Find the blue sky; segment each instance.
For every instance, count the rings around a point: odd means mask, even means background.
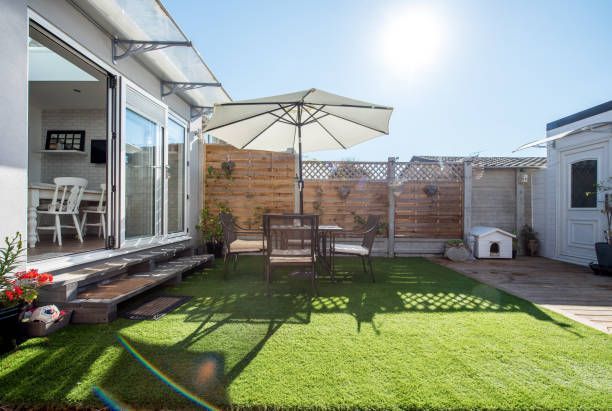
[[[413,155],[545,155],[544,150],[534,149],[512,154],[512,150],[523,143],[544,136],[546,123],[612,99],[612,1],[516,1],[466,0],[426,1],[311,0],[307,2],[260,0],[225,1],[164,0],[164,4],[201,53],[234,100],[279,94],[314,87],[345,96],[394,107],[389,136],[378,138],[348,150],[311,153],[310,158],[329,159],[384,160],[391,155],[406,161]]]

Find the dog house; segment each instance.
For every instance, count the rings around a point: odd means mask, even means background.
[[[470,230],[469,241],[475,257],[478,258],[505,258],[509,259],[512,258],[512,244],[513,240],[517,236],[495,227],[475,226]]]

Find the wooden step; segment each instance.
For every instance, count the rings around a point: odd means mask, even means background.
[[[84,287],[115,277],[139,271],[148,271],[152,269],[156,262],[168,260],[188,250],[184,244],[180,243],[175,245],[158,247],[150,250],[135,252],[90,265],[77,267],[55,275],[53,283],[40,289],[38,300],[42,303],[55,303],[66,302],[77,298],[78,291]]]
[[[210,255],[194,255],[196,256],[181,257],[161,264],[151,271],[126,276],[116,279],[108,280],[79,291],[75,299],[62,305],[63,308],[73,309],[72,323],[106,323],[115,319],[117,315],[117,305],[163,283],[171,282],[181,282],[182,274],[215,259]]]

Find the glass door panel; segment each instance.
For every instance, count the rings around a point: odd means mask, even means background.
[[[125,135],[125,238],[148,237],[155,236],[159,213],[158,201],[159,203],[158,163],[160,156],[160,141],[157,124],[154,122],[127,108],[126,112]]]
[[[168,199],[167,204],[167,216],[168,220],[167,227],[168,233],[176,233],[184,231],[185,182],[185,154],[186,150],[185,143],[185,127],[169,118],[167,132],[167,142],[168,146],[167,151],[167,174],[166,178]]]

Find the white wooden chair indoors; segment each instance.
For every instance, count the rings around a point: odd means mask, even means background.
[[[83,240],[81,233],[81,228],[78,217],[79,213],[79,208],[87,183],[87,179],[72,177],[58,177],[54,179],[55,187],[53,198],[46,210],[38,210],[37,213],[41,215],[49,215],[54,216],[54,225],[48,226],[39,225],[36,230],[49,230],[53,231],[53,242],[57,241],[60,246],[62,245],[62,237],[61,228],[75,228],[78,239],[82,244]],[[61,224],[61,216],[72,216],[74,226]]]
[[[106,239],[106,221],[105,217],[106,213],[106,184],[100,184],[101,193],[99,201],[97,206],[85,207],[81,209],[83,212],[83,216],[81,224],[81,231],[83,236],[85,236],[87,232],[87,227],[98,227],[98,239],[102,233],[104,239]],[[89,214],[99,215],[98,222],[90,223],[87,222],[87,218]]]

